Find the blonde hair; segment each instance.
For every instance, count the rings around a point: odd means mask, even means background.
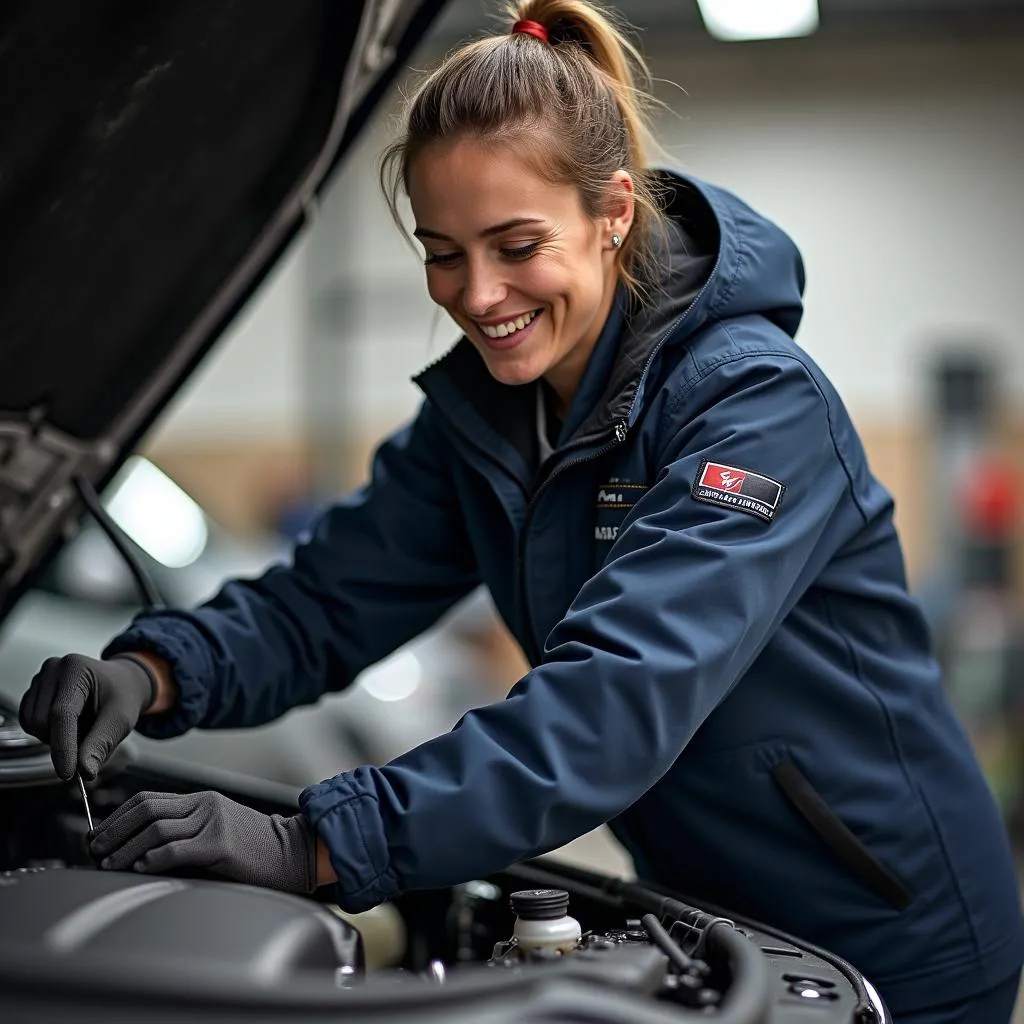
[[[445,59],[417,88],[406,107],[403,136],[386,148],[381,160],[380,181],[394,220],[404,232],[398,210],[399,191],[408,191],[409,171],[416,157],[429,144],[469,137],[491,143],[519,145],[517,154],[536,163],[536,170],[549,182],[577,187],[584,212],[595,219],[607,211],[611,176],[620,169],[628,172],[633,182],[634,213],[632,226],[616,256],[619,276],[634,295],[642,295],[653,278],[654,235],[665,228],[655,178],[648,169],[650,76],[643,58],[610,14],[586,0],[518,0],[507,8],[510,26],[519,20],[535,21],[547,30],[549,42],[521,32],[489,36],[466,44]]]

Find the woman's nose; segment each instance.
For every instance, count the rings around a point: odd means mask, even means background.
[[[507,293],[507,289],[499,273],[485,262],[472,265],[467,265],[463,301],[467,313],[472,317],[484,317],[505,299]]]

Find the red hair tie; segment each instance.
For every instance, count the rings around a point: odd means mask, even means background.
[[[545,26],[538,22],[530,20],[520,20],[515,23],[511,30],[511,34],[521,33],[530,35],[546,43],[550,42],[548,31]]]

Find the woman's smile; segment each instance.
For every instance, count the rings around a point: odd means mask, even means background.
[[[520,345],[532,334],[537,321],[543,313],[543,309],[536,309],[517,316],[485,321],[473,320],[485,345],[494,351],[507,351]]]

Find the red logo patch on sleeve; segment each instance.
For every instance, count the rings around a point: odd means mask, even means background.
[[[769,522],[774,519],[785,490],[784,484],[767,476],[733,466],[702,460],[691,491],[693,499],[742,511]]]

